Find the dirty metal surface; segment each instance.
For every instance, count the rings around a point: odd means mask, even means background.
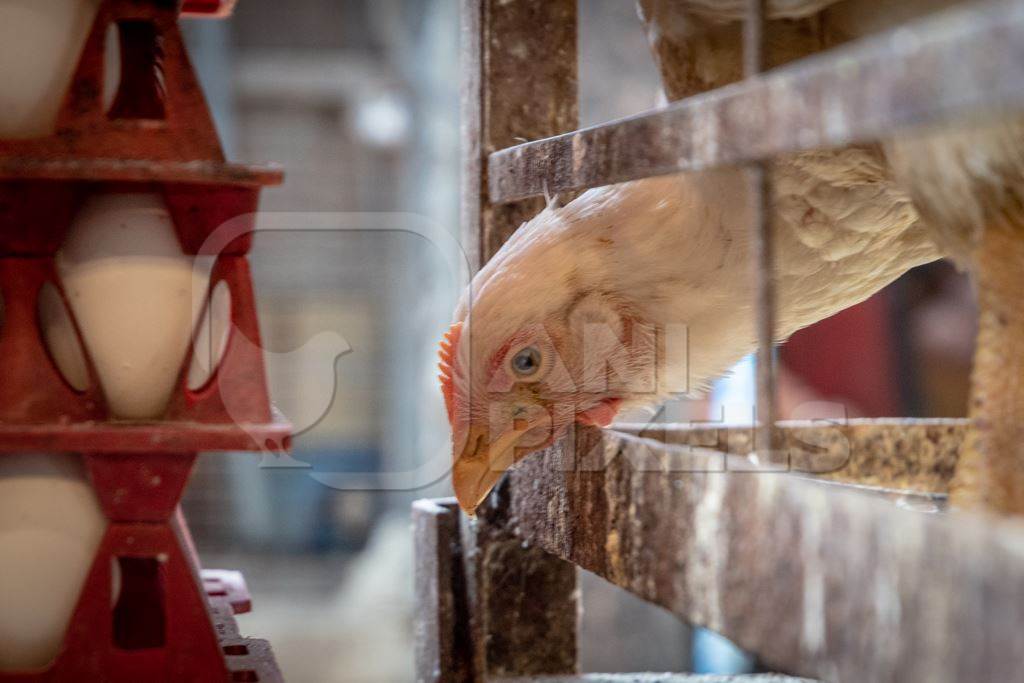
[[[483,674],[480,680],[489,680],[493,677],[577,673],[576,635],[579,616],[578,592],[576,588],[576,568],[570,563],[554,557],[512,534],[515,522],[511,517],[512,488],[507,477],[478,510],[478,516],[472,520],[462,515],[462,532],[474,654],[474,669]]]
[[[757,440],[758,454],[766,461],[773,461],[777,451],[774,447],[774,426],[777,420],[776,363],[774,356],[774,332],[776,325],[776,286],[773,229],[774,220],[771,166],[766,162],[754,162],[748,166],[747,173],[754,200],[751,239],[756,290],[755,328],[757,332],[756,369],[756,415],[761,434]],[[754,80],[764,71],[766,63],[766,24],[767,0],[748,0],[746,15],[743,24],[743,52],[744,74],[748,79]]]
[[[722,633],[775,670],[833,681],[1019,681],[1024,651],[1024,525],[958,513],[928,514],[801,476],[750,471],[749,465],[738,464],[735,471],[699,471],[700,457],[709,462],[722,454],[674,448],[623,434],[585,428],[576,434],[577,458],[561,445],[522,462],[512,474],[511,526],[520,538],[585,568],[688,621]]]
[[[490,202],[501,203],[549,193],[597,186],[649,176],[766,159],[794,151],[832,147],[879,139],[897,128],[941,122],[970,114],[1011,110],[1024,106],[1024,1],[1002,0],[955,9],[766,73],[760,77],[686,99],[643,114],[549,138],[494,150],[487,162]],[[511,102],[529,101],[529,93],[518,93]]]
[[[543,209],[543,200],[535,199],[497,207],[488,200],[487,156],[518,142],[564,133],[577,127],[577,83],[576,0],[461,0],[462,81],[461,85],[462,189],[461,227],[463,248],[474,272],[486,262],[521,224]],[[575,567],[536,548],[527,547],[510,533],[507,504],[510,498],[506,482],[472,522],[463,517],[460,533],[470,631],[470,657],[475,681],[497,676],[576,673],[577,592]],[[427,680],[459,680],[457,669],[453,678]]]
[[[461,88],[462,150],[462,244],[474,270],[480,267],[520,225],[544,208],[544,201],[537,199],[497,207],[488,200],[487,158],[491,153],[518,143],[563,133],[577,127],[577,77],[576,0],[462,0],[462,78]]]
[[[489,680],[495,676],[526,676],[576,671],[576,623],[578,618],[575,567],[515,538],[508,527],[508,485],[494,498],[474,521],[468,520],[459,510],[455,499],[419,500],[412,505],[416,550],[416,600],[414,624],[417,683],[450,683]]]
[[[884,488],[940,494],[946,493],[967,433],[968,421],[964,419],[935,418],[931,419],[851,419],[840,422],[818,421],[782,421],[776,430],[776,446],[782,456],[778,459],[795,471],[831,480]],[[616,424],[613,429],[627,434],[692,448],[705,448],[738,456],[745,456],[754,451],[754,432],[751,426],[728,426],[709,423],[691,424]]]
[[[412,509],[415,550],[415,583],[414,628],[416,683],[444,683],[467,682],[472,680],[471,644],[469,640],[469,621],[459,524],[459,507],[453,499],[425,500],[414,501]]]
[[[1024,281],[1024,233],[991,222],[986,227],[974,255],[975,265],[972,270],[979,311],[978,322],[979,327],[970,384],[969,413],[974,428],[969,435],[961,465],[951,486],[951,496],[961,507],[1015,515],[1024,514],[1024,471],[1020,465],[1024,455],[1024,317],[1020,304],[1020,294]]]

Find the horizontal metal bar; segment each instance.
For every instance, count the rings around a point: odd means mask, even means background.
[[[488,158],[490,200],[498,204],[536,195],[597,186],[656,175],[762,160],[794,151],[842,146],[890,136],[894,129],[952,120],[973,113],[1024,107],[1024,1],[1006,0],[957,8],[726,87],[635,116],[494,152]]]
[[[749,463],[730,456],[674,446],[610,431],[578,429],[573,449],[562,444],[525,460],[512,472],[511,509],[515,532],[523,541],[576,564],[694,624],[722,633],[774,670],[835,681],[910,681],[1019,680],[1024,654],[1024,526],[1017,522],[953,513],[930,514],[801,476],[751,470]],[[726,467],[710,468],[716,459]]]
[[[778,423],[774,440],[781,460],[796,472],[815,475],[829,480],[904,492],[915,491],[926,494],[942,494],[947,492],[965,437],[968,423],[966,419],[939,418],[919,419],[860,419],[841,420],[785,421]],[[705,448],[734,455],[745,456],[753,451],[754,430],[752,426],[727,425],[706,422],[683,424],[617,424],[612,427],[617,431],[680,446]]]

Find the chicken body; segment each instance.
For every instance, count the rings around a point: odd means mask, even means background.
[[[590,190],[562,208],[550,207],[519,229],[476,276],[455,317],[462,331],[453,358],[454,414],[456,492],[465,509],[473,510],[502,471],[519,458],[559,437],[573,421],[607,424],[620,409],[653,405],[674,394],[702,388],[755,348],[751,186],[743,170],[727,169],[710,172],[657,177]],[[846,150],[842,167],[833,163],[835,155],[803,154],[775,172],[778,311],[776,337],[780,341],[799,329],[867,298],[911,267],[940,257],[904,193],[883,181],[877,155],[861,150]],[[538,374],[520,378],[508,366],[519,350],[533,347],[541,352]],[[511,441],[502,441],[518,418],[532,425]],[[601,344],[602,330],[615,341]]]

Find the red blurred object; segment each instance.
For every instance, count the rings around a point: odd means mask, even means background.
[[[186,53],[174,11],[158,0],[105,0],[99,8],[58,115],[55,134],[39,138],[0,140],[0,177],[7,179],[80,179],[92,181],[188,181],[240,188],[280,183],[282,175],[279,167],[227,164],[205,100]],[[122,69],[118,89],[109,110],[104,103],[104,47],[111,24],[118,28]]]
[[[181,11],[182,16],[210,17],[217,18],[223,18],[231,15],[238,0],[184,0]]]
[[[274,413],[269,401],[247,254],[260,186],[281,182],[279,169],[227,164],[204,99],[185,52],[177,24],[177,4],[158,0],[104,0],[84,46],[53,135],[29,140],[0,140],[0,291],[6,308],[0,335],[0,451],[82,452],[108,525],[81,592],[58,657],[44,670],[0,674],[0,683],[199,681],[280,681],[280,675],[266,642],[240,638],[231,613],[248,609],[250,599],[240,575],[230,572],[202,573],[178,505],[198,450],[286,450],[291,427]],[[184,253],[216,256],[209,289],[224,281],[231,292],[231,327],[225,351],[211,379],[197,391],[186,386],[191,349],[180,371],[177,388],[161,421],[123,422],[111,420],[95,369],[76,323],[75,330],[88,367],[89,388],[78,392],[65,382],[44,345],[37,312],[40,291],[47,282],[55,286],[74,321],[53,260],[84,198],[93,192],[108,190],[162,193]],[[109,111],[103,106],[103,55],[108,26],[114,24],[120,33],[121,81]],[[227,14],[234,3],[189,1],[182,6],[183,14]]]
[[[202,576],[177,507],[196,456],[192,453],[91,455],[86,457],[87,466],[109,524],[94,559],[66,633],[63,650],[45,671],[0,675],[0,680],[22,683],[100,681],[107,683],[134,683],[156,681],[224,682],[231,680],[258,680],[254,678],[232,678],[235,670],[263,672],[258,681],[280,680],[279,674],[265,662],[257,664],[226,658],[225,653],[244,654],[248,643],[233,630],[227,643],[219,626],[213,598],[225,602],[230,612],[244,611],[250,601],[243,583],[236,576],[233,595],[222,589],[223,581],[218,575]]]
[[[105,0],[99,9],[57,121],[57,129],[52,136],[26,140],[0,140],[0,284],[7,311],[0,346],[0,450],[117,451],[287,449],[289,428],[271,410],[263,368],[261,346],[246,254],[251,246],[252,213],[257,209],[260,185],[279,182],[282,174],[274,168],[232,165],[226,162],[207,107],[183,46],[174,9],[159,1]],[[82,201],[90,192],[107,189],[163,193],[184,253],[216,255],[209,291],[222,281],[231,289],[231,330],[226,351],[211,381],[197,392],[187,388],[188,354],[167,412],[159,423],[112,424],[93,368],[87,357],[91,388],[79,393],[66,384],[50,358],[39,333],[36,309],[40,289],[48,282],[55,285],[70,312],[53,260]],[[122,65],[135,64],[133,77],[123,65],[121,86],[109,113],[103,110],[102,64],[107,28],[114,23],[121,28]],[[159,95],[159,105],[134,108],[133,101],[148,101]],[[136,111],[161,118],[140,118]]]
[[[830,401],[848,401],[851,417],[881,417],[901,414],[894,342],[890,325],[888,293],[884,290],[867,300],[795,333],[780,349],[780,359],[785,367],[821,396]]]
[[[48,353],[38,327],[37,302],[44,283],[55,282],[69,312],[51,256],[30,258],[0,256],[0,291],[6,304],[5,322],[0,332],[0,374],[5,378],[0,390],[0,451],[161,452],[169,450],[288,450],[290,425],[274,415],[269,402],[248,262],[243,255],[219,255],[211,275],[211,289],[223,280],[232,292],[231,330],[223,357],[212,379],[198,391],[187,388],[190,353],[181,369],[177,385],[162,422],[110,422],[100,384],[80,334],[79,343],[86,356],[90,380],[88,389],[80,392],[67,385]]]

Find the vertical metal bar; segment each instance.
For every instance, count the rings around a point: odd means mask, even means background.
[[[758,336],[756,421],[757,429],[756,449],[763,464],[773,462],[773,430],[776,419],[776,388],[773,349],[775,322],[775,298],[774,249],[772,235],[773,210],[770,166],[766,161],[751,165],[749,170],[753,205],[753,235],[757,314],[756,327]],[[744,25],[744,73],[747,78],[754,78],[766,67],[766,24],[767,0],[748,0],[746,19]]]
[[[764,70],[766,63],[765,25],[767,17],[767,0],[748,0],[743,35],[743,54],[744,74],[746,78],[754,77]]]
[[[488,200],[486,156],[525,140],[534,140],[574,130],[578,123],[577,62],[577,0],[462,0],[463,59],[461,97],[462,131],[462,242],[474,269],[481,267],[521,224],[545,208],[544,198],[534,198],[496,206]]]
[[[950,488],[952,502],[956,507],[1013,515],[1024,514],[1024,423],[1024,311],[1020,303],[1020,293],[1024,286],[1024,245],[1017,224],[997,220],[986,223],[973,254],[976,294],[979,311],[977,340],[972,373],[969,408],[971,427]]]
[[[543,199],[536,198],[498,206],[489,201],[486,159],[490,153],[524,140],[539,139],[577,128],[577,0],[462,0],[462,130],[463,152],[462,220],[464,247],[475,269],[483,265],[515,230],[544,207]],[[458,656],[471,658],[474,682],[496,677],[575,673],[578,599],[575,567],[536,548],[525,548],[512,531],[509,507],[515,492],[507,480],[494,491],[474,522],[465,522],[460,534],[463,550],[466,601],[469,626],[469,652]]]
[[[465,582],[457,503],[450,499],[415,501],[411,510],[414,527],[415,567],[414,651],[415,655],[416,683],[471,683],[473,676]]]

